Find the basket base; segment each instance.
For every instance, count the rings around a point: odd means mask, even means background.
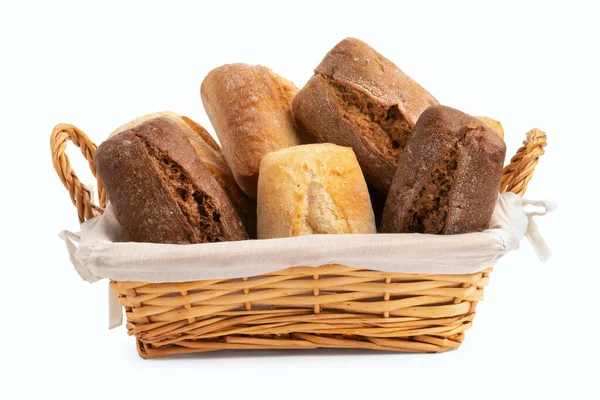
[[[155,358],[179,354],[240,349],[288,349],[351,348],[390,351],[435,353],[458,348],[464,339],[464,332],[471,327],[478,301],[482,299],[483,291],[491,269],[470,275],[433,275],[386,273],[337,265],[328,265],[315,268],[297,267],[246,279],[234,279],[173,283],[112,282],[110,287],[118,293],[120,303],[126,309],[128,334],[136,337],[139,356],[143,358]]]
[[[155,347],[150,344],[146,344],[140,340],[136,340],[138,355],[144,359],[159,358],[182,354],[201,353],[228,350],[302,350],[323,348],[336,349],[362,349],[411,353],[437,353],[459,348],[464,338],[464,333],[461,332],[447,339],[431,336],[418,336],[409,340],[376,338],[370,337],[357,337],[339,338],[306,334],[292,334],[290,338],[272,339],[250,337],[230,336],[224,337],[222,342],[197,342],[159,347]]]

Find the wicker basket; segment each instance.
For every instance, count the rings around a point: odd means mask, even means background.
[[[110,286],[118,295],[120,304],[126,309],[128,335],[135,335],[139,354],[144,359],[187,353],[231,349],[306,349],[322,347],[335,348],[356,348],[410,352],[438,352],[458,348],[464,339],[464,332],[471,327],[478,301],[483,299],[483,288],[488,282],[491,268],[478,273],[465,275],[440,275],[389,273],[338,265],[326,265],[318,267],[292,267],[272,273],[247,278],[152,284],[143,282],[111,281]],[[92,174],[96,176],[93,158],[96,147],[82,131],[71,125],[61,124],[55,127],[51,136],[52,162],[77,209],[80,223],[102,213],[107,200],[102,184],[98,181],[99,206],[93,204],[90,190],[82,185],[73,171],[65,153],[68,139],[79,147],[89,164]],[[546,134],[534,128],[503,172],[501,191],[511,191],[522,196],[546,144]]]

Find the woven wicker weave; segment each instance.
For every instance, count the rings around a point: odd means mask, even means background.
[[[319,267],[293,267],[272,273],[248,278],[173,283],[111,282],[110,287],[118,293],[120,303],[126,310],[128,334],[136,336],[139,355],[145,359],[185,353],[232,349],[304,349],[321,347],[338,348],[358,348],[412,352],[439,352],[459,347],[464,338],[464,331],[471,327],[478,301],[483,298],[483,288],[488,282],[490,269],[470,275],[437,275],[389,273],[338,265],[326,265]],[[71,125],[59,124],[52,131],[51,142],[53,164],[77,209],[80,223],[102,213],[107,200],[103,187],[98,180],[99,207],[93,204],[90,191],[77,178],[65,153],[68,139],[80,148],[95,177],[93,158],[96,147],[82,131]],[[533,129],[509,165],[504,168],[501,191],[511,191],[522,196],[546,144],[546,135],[541,130]]]

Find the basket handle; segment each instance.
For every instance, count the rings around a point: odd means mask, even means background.
[[[523,145],[512,158],[510,163],[503,169],[503,174],[501,182],[500,192],[510,191],[522,197],[526,191],[528,183],[532,178],[534,170],[538,163],[539,159],[545,152],[544,147],[547,145],[546,134],[541,130],[534,128],[527,133],[526,140],[523,141]]]
[[[69,192],[72,203],[76,206],[79,220],[80,224],[81,223],[98,215],[102,214],[107,201],[105,190],[101,182],[98,178],[93,159],[97,147],[88,137],[85,133],[73,125],[67,124],[57,124],[53,130],[50,139],[53,165],[60,179]],[[93,204],[92,195],[90,189],[80,182],[76,174],[72,168],[68,157],[65,153],[68,140],[71,140],[81,151],[84,157],[88,162],[91,171],[97,182],[99,205]]]

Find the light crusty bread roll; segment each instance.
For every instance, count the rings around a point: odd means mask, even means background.
[[[375,233],[376,229],[373,212],[366,183],[354,153],[350,148],[327,143],[297,146],[267,154],[262,160],[259,174],[257,207],[258,221],[258,238],[262,239],[306,235],[310,234]]]
[[[214,177],[201,161],[179,127],[170,119],[158,117],[137,125],[109,138],[98,147],[94,157],[95,166],[119,221],[132,241],[139,242],[184,244],[241,240],[249,238],[238,214]]]
[[[357,39],[347,38],[336,45],[324,58],[315,70],[315,74],[293,99],[293,112],[298,123],[321,142],[329,142],[344,146],[352,147],[364,172],[367,182],[385,194],[390,187],[397,165],[397,159],[411,136],[415,124],[421,113],[428,107],[439,103],[427,91],[403,72],[394,64],[365,43]]]
[[[212,70],[203,81],[201,87],[201,96],[204,107],[222,145],[224,155],[233,172],[235,179],[244,192],[251,198],[256,198],[256,190],[261,159],[267,153],[300,144],[299,138],[295,129],[291,108],[291,102],[298,89],[289,81],[280,77],[266,67],[243,64],[229,64]]]
[[[117,128],[111,133],[110,137],[148,121],[158,117],[164,117],[169,119],[175,123],[185,135],[204,164],[224,190],[227,196],[240,216],[251,238],[256,236],[256,204],[239,188],[218,144],[206,130],[199,124],[187,117],[168,111],[163,111],[146,115],[135,119]]]

